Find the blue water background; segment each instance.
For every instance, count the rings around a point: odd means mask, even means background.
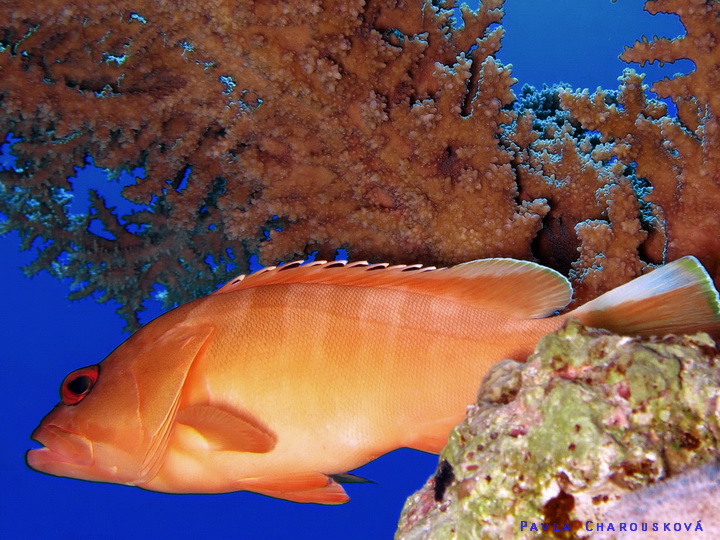
[[[378,483],[347,486],[351,503],[336,507],[297,504],[245,493],[206,496],[157,494],[130,487],[90,483],[47,476],[29,470],[24,463],[24,452],[33,445],[28,437],[41,418],[58,400],[58,385],[66,373],[78,367],[97,362],[127,337],[112,304],[98,304],[89,298],[75,303],[67,301],[68,286],[43,273],[30,279],[23,276],[19,268],[33,259],[32,252],[19,253],[16,233],[0,238],[0,322],[3,374],[0,395],[0,473],[3,479],[0,494],[0,539],[48,538],[73,540],[170,538],[217,539],[391,539],[404,501],[433,473],[438,457],[409,450],[396,451],[362,468],[359,473]],[[505,24],[506,34],[500,60],[513,64],[517,93],[522,85],[565,82],[576,88],[615,88],[625,65],[616,58],[620,52],[643,34],[673,37],[683,33],[677,16],[652,16],[642,11],[642,0],[622,0],[616,4],[607,0],[507,0]],[[691,63],[684,62],[662,68],[649,67],[649,81],[693,68]],[[85,171],[87,185],[105,183],[102,173]]]

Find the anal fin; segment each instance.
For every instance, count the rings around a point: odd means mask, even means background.
[[[302,503],[333,504],[342,504],[349,501],[349,497],[339,483],[329,476],[318,472],[309,472],[275,477],[263,477],[244,479],[240,482],[241,489],[254,492],[276,498]]]

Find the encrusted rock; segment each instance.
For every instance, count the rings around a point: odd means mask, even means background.
[[[470,407],[467,417],[453,432],[441,456],[437,474],[405,504],[397,533],[397,539],[587,537],[595,529],[587,524],[601,522],[614,503],[632,491],[700,464],[715,462],[720,454],[720,356],[713,340],[705,334],[648,339],[637,339],[589,329],[572,320],[566,327],[542,339],[526,364],[503,360],[488,373],[479,392],[477,404]],[[676,515],[674,521],[683,522],[684,515]]]

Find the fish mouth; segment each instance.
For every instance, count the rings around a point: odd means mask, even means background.
[[[29,467],[40,472],[66,477],[72,468],[81,467],[88,467],[94,464],[94,460],[92,444],[89,440],[81,435],[67,431],[55,425],[41,425],[31,434],[31,439],[41,444],[44,447],[29,450],[26,454],[26,461]]]

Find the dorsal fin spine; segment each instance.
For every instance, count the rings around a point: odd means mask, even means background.
[[[226,294],[253,287],[283,284],[314,284],[345,285],[400,290],[446,298],[468,305],[523,318],[547,316],[564,307],[570,300],[572,291],[568,281],[559,273],[531,262],[509,259],[484,259],[461,264],[450,268],[436,268],[432,266],[371,264],[366,261],[347,262],[343,261],[315,261],[299,266],[293,262],[291,268],[269,267],[249,275],[236,278],[213,294]]]

